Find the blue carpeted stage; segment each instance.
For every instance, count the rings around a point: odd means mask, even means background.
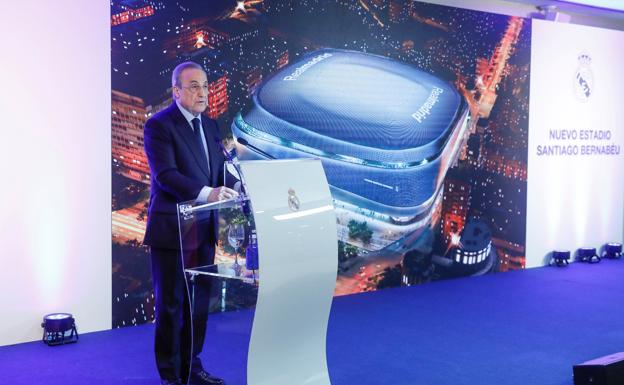
[[[333,305],[328,334],[328,362],[333,385],[572,385],[572,364],[624,349],[624,261],[605,260],[593,265],[577,263],[565,268],[547,267],[486,276],[437,282],[416,287],[392,289],[365,294],[336,298]],[[152,325],[82,335],[78,344],[50,348],[39,342],[0,347],[0,384],[13,385],[49,384],[138,385],[157,384],[158,380],[152,353]],[[214,373],[226,379],[229,385],[245,385],[244,363],[253,312],[242,311],[213,315],[209,323],[209,335],[216,341],[204,354],[204,361]]]

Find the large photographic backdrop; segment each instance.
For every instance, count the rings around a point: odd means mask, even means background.
[[[149,193],[149,170],[143,148],[143,125],[150,116],[171,103],[171,71],[181,61],[192,60],[205,66],[210,83],[208,116],[218,121],[228,148],[235,149],[240,159],[320,156],[332,190],[338,223],[339,268],[336,295],[340,295],[457,277],[525,268],[528,124],[531,23],[526,19],[402,0],[230,1],[183,1],[113,0],[111,8],[112,81],[113,249],[113,327],[132,325],[153,320],[153,299],[148,251],[142,244]],[[226,247],[218,247],[218,260],[230,259]]]

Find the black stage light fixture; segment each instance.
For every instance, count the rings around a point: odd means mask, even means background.
[[[58,345],[77,342],[79,338],[74,319],[72,315],[68,313],[52,313],[45,316],[41,325],[44,329],[43,336],[43,342],[50,346]]]
[[[571,252],[568,250],[554,250],[552,253],[551,263],[554,263],[553,262],[558,266],[565,266],[569,264],[569,261],[571,257]]]
[[[620,258],[622,255],[622,244],[613,242],[612,243],[608,243],[604,246],[603,257],[605,257],[615,259]]]
[[[601,258],[594,247],[583,247],[578,249],[577,254],[578,259],[583,262],[596,263],[600,262]]]

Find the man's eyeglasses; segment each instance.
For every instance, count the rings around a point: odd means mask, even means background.
[[[187,89],[193,93],[199,93],[200,89],[203,89],[204,92],[208,93],[209,88],[207,84],[201,86],[197,84],[193,84],[193,85],[185,87],[179,87]]]

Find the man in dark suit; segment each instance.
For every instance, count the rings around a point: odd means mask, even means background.
[[[196,311],[191,318],[187,283],[184,272],[184,265],[190,257],[196,265],[213,264],[217,234],[217,219],[215,215],[199,229],[190,254],[185,245],[183,261],[178,234],[177,203],[192,200],[202,204],[235,197],[237,192],[223,185],[224,156],[217,142],[220,138],[216,122],[201,114],[207,108],[208,85],[206,73],[201,66],[193,62],[185,62],[175,68],[172,75],[173,97],[174,101],[169,107],[150,118],[145,124],[144,143],[151,172],[151,192],[147,227],[144,242],[150,249],[156,305],[155,351],[156,361],[162,384],[180,384],[223,385],[223,380],[206,373],[198,356],[202,349],[206,328],[209,288],[203,284],[195,294]]]

